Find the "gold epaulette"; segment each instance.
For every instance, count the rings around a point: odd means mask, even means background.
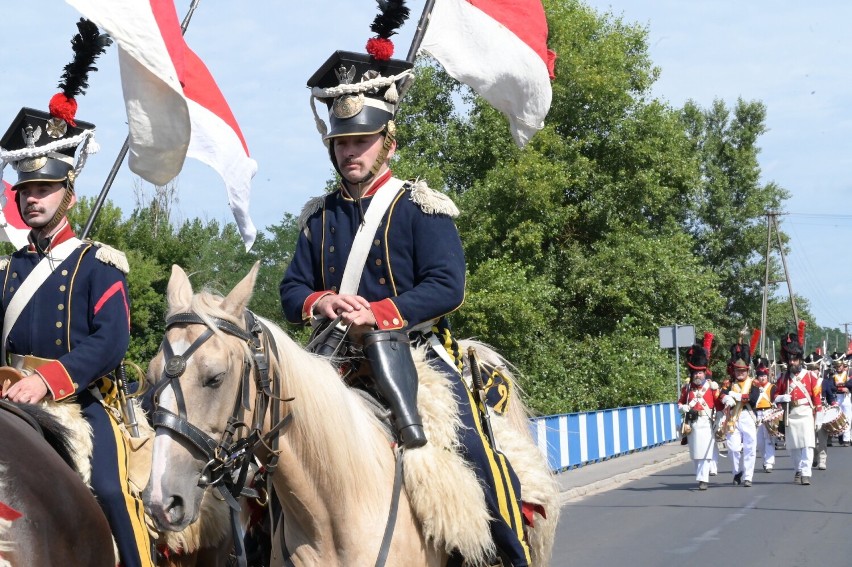
[[[422,209],[426,214],[443,214],[455,218],[459,216],[459,210],[455,204],[448,195],[430,188],[429,188],[424,180],[416,180],[411,184],[410,199]]]
[[[105,244],[98,242],[91,243],[97,248],[95,255],[97,259],[104,263],[115,267],[125,274],[128,274],[130,270],[128,261],[124,252]]]

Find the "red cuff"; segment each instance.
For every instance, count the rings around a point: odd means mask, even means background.
[[[313,315],[313,309],[316,303],[324,296],[333,294],[335,292],[327,291],[317,291],[308,296],[303,304],[302,313],[302,320],[309,320]]]
[[[76,387],[67,371],[60,361],[56,360],[40,366],[36,371],[44,380],[53,397],[54,400],[59,401],[75,394]]]
[[[404,328],[406,324],[401,314],[392,300],[389,298],[376,302],[370,304],[371,309],[375,317],[378,329],[383,330],[396,330]]]

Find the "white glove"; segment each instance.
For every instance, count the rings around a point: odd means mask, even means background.
[[[781,394],[783,395],[778,395],[774,398],[775,403],[783,403],[790,402],[792,397],[788,394]]]
[[[679,404],[678,408],[680,413],[682,414],[686,414],[688,412],[689,408],[689,406],[685,404]]]
[[[736,401],[738,402],[742,400],[742,393],[734,392],[730,392],[730,396]]]
[[[730,394],[726,395],[722,398],[723,403],[726,407],[730,408],[736,405],[736,403]]]

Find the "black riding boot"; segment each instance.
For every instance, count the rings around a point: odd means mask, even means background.
[[[409,340],[406,333],[399,331],[380,331],[367,332],[363,337],[364,353],[372,368],[372,374],[377,390],[387,403],[393,415],[396,428],[402,445],[406,448],[414,448],[421,447],[427,442],[417,407],[418,376],[411,353]]]

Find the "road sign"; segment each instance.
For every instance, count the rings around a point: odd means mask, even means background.
[[[690,325],[679,326],[678,324],[673,326],[663,327],[659,327],[659,334],[660,348],[688,347],[694,343],[695,339],[695,335],[694,326]],[[679,351],[675,348],[676,380],[678,396],[681,390],[680,366]]]
[[[659,336],[660,348],[675,348],[675,335],[677,347],[688,347],[695,343],[695,333],[694,326],[690,325],[681,326],[675,325],[676,326],[659,327]]]

